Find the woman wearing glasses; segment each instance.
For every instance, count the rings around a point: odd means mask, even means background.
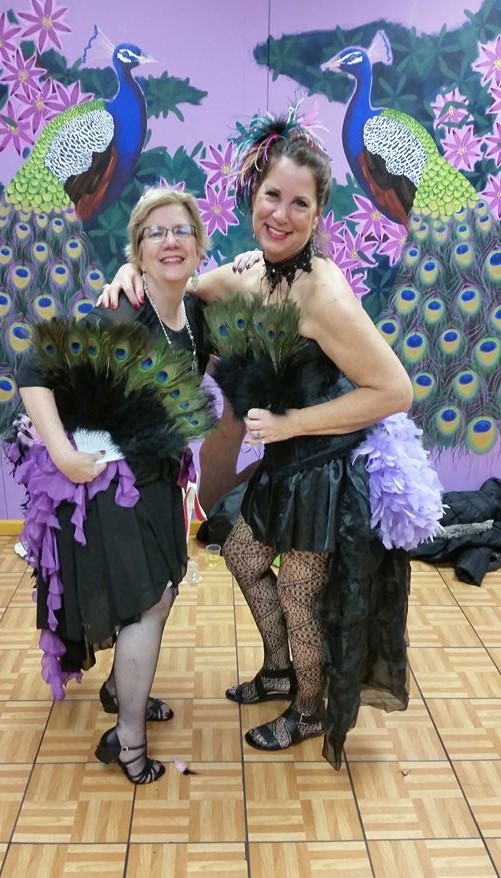
[[[42,630],[42,646],[49,643],[45,658],[45,678],[59,699],[64,697],[61,684],[57,693],[55,664],[59,662],[59,684],[94,664],[94,650],[115,644],[114,665],[99,694],[105,711],[118,714],[117,725],[102,736],[95,754],[102,763],[117,762],[133,784],[151,783],[166,771],[161,762],[147,758],[146,721],[168,721],[173,715],[166,702],[150,696],[164,628],[179,585],[186,571],[187,553],[180,471],[190,463],[181,440],[170,454],[165,454],[166,442],[177,442],[174,429],[166,423],[163,407],[157,423],[151,424],[152,401],[147,397],[143,413],[136,406],[134,392],[122,394],[123,416],[109,411],[109,418],[131,417],[133,436],[124,438],[123,456],[106,488],[102,484],[111,465],[102,461],[103,452],[78,451],[63,420],[60,384],[47,379],[42,356],[34,356],[18,377],[25,408],[47,451],[47,465],[56,480],[63,475],[61,493],[72,498],[58,505],[57,547],[63,592],[59,608],[52,594],[55,575],[42,576],[42,551],[37,566],[37,624]],[[199,435],[212,421],[211,402],[200,389],[201,373],[205,367],[202,306],[194,297],[184,298],[184,291],[209,243],[195,200],[190,194],[158,188],[147,191],[132,210],[129,225],[128,258],[142,272],[145,302],[136,310],[124,298],[115,312],[94,311],[88,322],[89,331],[98,326],[109,333],[132,331],[132,342],[120,345],[120,357],[132,346],[137,323],[147,330],[139,336],[170,363],[171,374],[178,368],[186,374],[174,394],[197,394]],[[86,496],[82,516],[85,545],[75,539],[75,488]],[[138,373],[150,363],[139,348]],[[114,398],[104,399],[105,410],[115,408]],[[123,425],[113,423],[108,432],[119,431]],[[198,428],[190,423],[191,436],[196,437]],[[165,381],[166,367],[156,373]],[[158,435],[158,447],[154,445],[152,434]],[[112,386],[101,394],[117,390]]]

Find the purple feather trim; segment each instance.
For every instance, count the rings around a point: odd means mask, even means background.
[[[28,444],[19,437],[18,443],[7,444],[5,449],[8,458],[14,466],[14,478],[20,484],[26,487],[29,497],[26,507],[24,529],[21,538],[27,547],[26,562],[41,574],[48,584],[48,594],[47,603],[49,628],[42,631],[39,642],[42,653],[42,677],[51,686],[54,698],[58,700],[64,699],[64,687],[71,678],[81,681],[81,672],[64,672],[61,668],[61,658],[65,652],[64,645],[56,633],[58,624],[56,613],[62,606],[63,584],[61,578],[56,532],[60,527],[56,512],[61,502],[66,501],[73,503],[75,507],[71,520],[75,528],[74,539],[82,545],[86,544],[84,528],[87,497],[90,501],[98,493],[107,489],[117,472],[119,477],[115,498],[116,504],[128,508],[134,507],[140,497],[135,485],[134,475],[124,460],[114,461],[107,464],[96,479],[84,485],[71,482],[54,464],[42,442],[38,439]]]
[[[389,417],[373,427],[367,438],[357,447],[352,456],[353,461],[362,455],[366,457],[366,468],[369,475],[369,486],[372,527],[377,527],[381,540],[386,548],[401,548],[409,550],[441,533],[443,529],[439,523],[444,511],[442,503],[442,487],[435,471],[428,461],[428,456],[419,438],[423,433],[406,414],[400,413]]]

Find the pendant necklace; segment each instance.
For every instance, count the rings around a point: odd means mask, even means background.
[[[143,290],[156,316],[169,347],[174,351],[174,346],[168,333],[167,328],[164,322],[161,318],[156,304],[149,291],[146,275],[143,272],[142,276]],[[184,325],[189,337],[191,346],[192,360],[191,371],[195,374],[198,370],[196,344],[188,319],[185,306],[183,301],[184,316],[185,320]]]
[[[315,254],[315,248],[311,237],[302,248],[287,259],[280,262],[270,262],[263,253],[263,257],[265,268],[264,278],[268,283],[270,296],[280,284],[284,278],[287,283],[287,296],[290,291],[292,285],[295,279],[297,271],[310,273],[312,270],[312,259]]]

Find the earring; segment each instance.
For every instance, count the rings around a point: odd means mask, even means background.
[[[199,275],[197,270],[195,269],[191,277],[191,282],[193,291],[196,291],[197,288],[199,283]]]

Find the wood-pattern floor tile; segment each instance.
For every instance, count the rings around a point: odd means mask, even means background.
[[[292,842],[278,843],[250,843],[249,852],[252,878],[271,878],[271,876],[295,876],[299,878],[372,878],[372,872],[364,842],[310,842],[296,843]]]
[[[80,844],[76,845],[60,844],[23,844],[15,843],[10,846],[1,878],[50,878],[72,878],[80,874],[88,878],[123,878],[126,858],[126,844],[103,845],[95,844]]]
[[[460,842],[452,840],[390,841],[370,841],[368,845],[374,869],[375,878],[404,878],[404,876],[415,876],[415,878],[497,878],[497,874],[481,840],[461,839]]]
[[[243,842],[245,838],[244,803],[241,763],[193,763],[190,767],[198,774],[185,776],[170,765],[165,775],[156,783],[136,788],[137,792],[132,823],[131,841],[141,843],[166,842]]]
[[[348,762],[355,760],[370,761],[442,760],[447,757],[424,703],[421,699],[411,699],[407,710],[388,713],[368,707],[360,710],[356,727],[350,731],[345,747]]]
[[[495,867],[497,871],[498,876],[501,875],[501,837],[497,838],[489,838],[485,840],[486,847],[489,852],[492,859]]]
[[[453,761],[453,767],[456,772],[464,794],[471,807],[481,831],[484,837],[501,837],[501,758],[496,761]]]
[[[490,647],[488,650],[489,655],[492,659],[499,671],[501,672],[501,648],[498,649]]]
[[[450,758],[458,760],[465,759],[499,759],[501,752],[501,699],[428,699],[427,705]]]
[[[488,647],[501,647],[501,606],[497,607],[489,606],[468,606],[464,608],[464,612],[470,623],[475,629],[482,643]]]
[[[169,701],[173,698],[190,698],[194,696],[195,688],[195,659],[197,651],[190,647],[185,648],[179,645],[173,646],[169,640],[170,633],[169,628],[170,620],[169,618],[163,637],[159,658],[152,689],[152,693]]]
[[[26,789],[32,768],[31,764],[21,765],[0,765],[0,842],[9,842]]]
[[[195,655],[194,697],[218,698],[223,696],[226,689],[233,685],[236,679],[237,669],[236,649],[233,644],[231,647],[218,649],[197,647]]]
[[[127,782],[117,766],[105,766],[98,763],[85,765],[58,762],[57,764],[35,765],[14,830],[13,840],[20,843],[55,842],[63,844],[88,843],[102,844],[124,843],[128,840],[134,790],[133,785]]]
[[[0,763],[28,763],[34,761],[43,736],[52,704],[32,702],[12,701],[8,702],[0,702]]]
[[[433,647],[437,646],[452,647],[477,647],[481,645],[473,627],[469,623],[461,609],[457,606],[447,607],[410,606],[408,617],[408,628],[410,641],[413,647],[428,646]]]
[[[10,606],[23,606],[32,610],[34,609],[33,590],[33,583],[34,581],[31,574],[32,572],[31,568],[27,568],[20,579],[10,602]]]
[[[5,858],[5,857],[7,850],[7,844],[3,843],[0,843],[0,869],[1,871]]]
[[[234,629],[235,628],[233,607],[226,607],[222,606],[210,607],[198,606],[196,617],[196,647],[216,647],[227,648],[233,646],[235,637]]]
[[[52,702],[51,690],[43,680],[41,676],[41,651],[37,649],[6,649],[1,651],[0,700],[8,700],[15,699],[21,701],[41,701]]]
[[[175,757],[190,762],[237,762],[241,757],[241,740],[239,714],[231,703],[225,699],[185,699],[181,700],[169,699],[169,703],[174,712],[174,718],[166,723],[149,723],[148,728],[148,737],[150,754],[164,761],[170,761]]]
[[[162,642],[172,647],[179,646],[179,647],[192,648],[196,646],[196,636],[197,608],[196,604],[191,605],[183,604],[176,600],[165,628]]]
[[[462,582],[455,575],[453,568],[444,565],[440,567],[440,573],[454,597],[460,606],[479,605],[501,606],[501,571],[496,571],[485,575],[483,579],[480,587]]]
[[[445,762],[355,763],[350,764],[350,771],[367,839],[474,838],[479,835],[465,799],[450,764]]]
[[[412,669],[424,697],[437,698],[501,698],[501,675],[485,649],[440,647],[410,648],[409,655]]]
[[[87,700],[66,700],[54,703],[37,759],[37,763],[56,763],[60,762],[79,763],[94,762],[94,752],[100,735],[115,723],[115,718],[107,715],[103,712],[97,699]]]
[[[235,621],[239,646],[258,646],[261,650],[261,639],[249,608],[247,604],[244,605],[240,604],[235,606]]]
[[[410,605],[425,606],[450,606],[457,607],[457,603],[453,595],[449,589],[445,587],[442,579],[435,569],[435,567],[428,571],[417,573],[413,571],[411,579],[411,588],[409,601]]]
[[[199,878],[206,875],[220,878],[248,878],[245,846],[241,844],[182,844],[173,843],[169,844],[131,844],[127,867],[126,878],[139,878],[143,876],[150,878]]]
[[[324,762],[312,763],[271,763],[263,762],[245,764],[245,775],[249,842],[352,840],[361,840],[362,833],[346,770],[336,772]]]
[[[198,606],[229,606],[233,607],[233,587],[231,578],[225,580],[218,576],[215,582],[202,580],[196,587],[197,601]]]
[[[33,604],[29,607],[14,607],[10,606],[7,608],[0,621],[0,650],[14,648],[33,649],[37,647],[39,635],[35,628],[35,610]]]

